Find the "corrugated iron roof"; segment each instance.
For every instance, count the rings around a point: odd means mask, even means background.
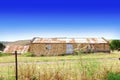
[[[101,38],[34,38],[32,42],[33,43],[108,43],[105,39]]]
[[[15,53],[16,50],[17,52],[18,53],[24,53],[28,52],[29,46],[25,46],[17,45],[9,45],[11,46],[7,46],[4,50],[3,53]]]

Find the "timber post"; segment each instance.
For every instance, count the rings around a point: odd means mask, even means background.
[[[17,51],[15,51],[15,74],[16,80],[18,80],[18,68],[17,55]]]

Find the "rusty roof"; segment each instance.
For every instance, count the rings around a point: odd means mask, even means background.
[[[103,38],[34,38],[32,42],[33,43],[108,43],[107,40],[106,40]]]
[[[29,46],[25,46],[17,45],[12,45],[8,46],[4,49],[3,53],[14,53],[16,51],[19,53],[24,53],[28,52]]]

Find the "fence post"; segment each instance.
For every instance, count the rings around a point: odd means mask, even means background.
[[[15,51],[15,72],[16,80],[18,80],[18,70],[17,57],[17,51]]]

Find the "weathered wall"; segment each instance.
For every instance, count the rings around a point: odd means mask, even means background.
[[[30,49],[29,49],[31,53],[33,53],[38,56],[43,55],[55,55],[66,54],[66,43],[50,43],[52,44],[48,43],[43,43],[37,44],[33,43],[35,44],[30,44]],[[96,52],[109,52],[110,51],[109,46],[109,44],[90,44],[91,46],[95,46],[94,47],[93,51]],[[88,50],[86,48],[86,46],[89,44],[80,44],[74,43],[72,44],[74,48],[74,49],[79,48],[85,48],[84,51]],[[47,49],[47,45],[51,45],[51,49]]]
[[[94,44],[80,44],[74,43],[73,45],[75,50],[76,49],[78,48],[78,50],[82,49],[83,52],[89,52],[87,51],[89,46],[90,46],[90,50],[93,52],[109,52],[110,50],[109,44],[108,43],[104,43],[96,44],[98,43]]]
[[[95,50],[97,52],[106,52],[110,51],[109,44],[94,44]]]
[[[66,51],[66,44],[60,44],[62,43],[58,44],[60,43],[56,44],[51,44],[44,43],[40,44],[31,44],[30,47],[30,52],[34,53],[34,54],[39,56],[40,55],[57,55],[64,54]],[[51,49],[47,49],[47,45],[51,45]]]

